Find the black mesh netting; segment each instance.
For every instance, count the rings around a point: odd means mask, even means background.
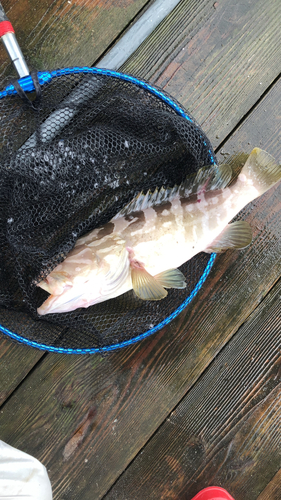
[[[47,330],[33,329],[23,335],[31,340],[49,345],[73,349],[103,347],[131,339],[160,323],[179,307],[195,287],[210,257],[202,253],[181,267],[188,284],[186,290],[169,290],[168,297],[158,302],[145,302],[136,298],[132,291],[115,299],[68,313],[47,315],[42,318],[37,315],[36,309],[49,295],[35,285],[39,275],[47,274],[62,261],[73,247],[78,237],[107,222],[140,191],[178,184],[190,173],[214,161],[211,144],[199,126],[181,115],[162,99],[168,94],[156,95],[134,83],[104,74],[79,74],[59,75],[41,87],[42,95],[35,100],[35,93],[26,94],[34,104],[30,105],[18,94],[5,96],[0,99],[0,256],[0,304],[10,310],[28,312],[32,321],[49,322],[61,327]]]

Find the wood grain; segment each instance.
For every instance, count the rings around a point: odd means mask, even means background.
[[[254,234],[253,246],[239,252],[227,252],[218,258],[206,284],[190,306],[170,325],[157,334],[144,341],[105,358],[49,355],[44,358],[36,370],[31,373],[7,402],[0,417],[1,435],[3,440],[37,457],[47,466],[53,485],[55,499],[81,498],[85,500],[102,497],[183,397],[262,300],[280,276],[281,255],[280,240],[281,184],[244,209],[243,217],[251,223]],[[281,101],[277,90],[273,89],[259,105],[235,134],[235,142],[238,152],[250,132],[260,120],[265,106],[271,110],[271,123],[261,139],[264,148],[271,144],[270,151],[278,157],[281,153],[278,138],[272,141],[272,135],[279,122]],[[275,374],[275,356],[268,366],[263,359],[263,344],[258,346],[262,355],[257,360],[257,373],[270,365]],[[254,385],[255,375],[245,366],[247,387]],[[245,421],[245,428],[250,429],[257,417]],[[263,408],[265,412],[274,394],[270,392]],[[231,380],[225,380],[227,393],[232,387]],[[229,412],[236,412],[236,406],[230,401]],[[235,418],[229,428],[234,434]],[[257,456],[257,471],[260,463]],[[270,337],[271,325],[267,330]]]
[[[77,65],[84,66],[91,66],[106,50],[119,34],[132,20],[146,4],[148,0],[83,0],[3,0],[2,4],[15,29],[17,38],[30,68],[40,70],[45,70]],[[7,55],[1,43],[0,50],[0,74],[11,71]]]
[[[172,413],[105,498],[109,500],[118,499],[136,500],[146,498],[152,499],[191,500],[195,494],[205,487],[212,485],[223,486],[237,500],[255,500],[264,487],[280,467],[281,463],[280,447],[281,443],[280,427],[281,413],[281,279],[263,302],[252,314],[195,385]]]
[[[263,93],[267,87],[280,73],[280,64],[275,63],[281,60],[281,33],[280,29],[281,3],[274,0],[267,1],[259,0],[239,0],[234,3],[228,0],[221,0],[217,2],[184,0],[137,50],[121,69],[149,79],[169,92],[191,112],[206,132],[214,147],[218,146],[221,142]]]
[[[43,352],[38,350],[18,345],[5,338],[0,338],[0,406],[15,389],[42,356]]]
[[[280,145],[281,133],[280,125],[281,107],[279,103],[281,95],[281,79],[280,77],[271,90],[264,98],[253,112],[247,117],[243,123],[232,135],[224,146],[219,151],[217,157],[219,162],[225,162],[230,161],[235,156],[239,162],[239,156],[243,157],[243,153],[250,152],[253,148],[257,146],[262,148],[266,147],[268,151],[274,156],[280,164],[281,158],[281,149]],[[255,124],[252,126],[252,119],[255,115]],[[273,122],[270,120],[273,116]]]
[[[281,469],[280,469],[273,478],[270,482],[258,497],[257,500],[280,500],[281,484]]]
[[[185,50],[186,47],[200,30],[207,26],[215,11],[213,0],[202,0],[199,2],[195,0],[182,0],[165,19],[164,22],[160,23],[155,29],[123,65],[121,69],[131,73],[155,82],[170,65],[181,50]]]
[[[27,346],[17,344],[11,341],[8,336],[4,337],[1,334],[0,341],[0,407],[6,399],[15,389],[40,359],[43,355],[44,351]],[[35,323],[27,314],[9,310],[0,306],[0,325],[2,325],[11,332],[19,335],[25,338],[25,333],[28,332],[28,337],[32,340],[41,338],[43,342],[46,333],[53,336],[54,342],[61,332],[61,328],[55,327],[46,323],[39,322]]]

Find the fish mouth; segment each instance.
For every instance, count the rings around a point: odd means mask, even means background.
[[[72,309],[78,309],[78,307],[87,307],[86,303],[84,306],[82,304],[78,306],[77,305],[82,298],[84,294],[83,293],[65,301],[61,303],[62,295],[50,295],[40,307],[38,307],[37,312],[40,316],[44,316],[47,314],[54,314],[62,312],[69,312],[74,310]],[[71,303],[75,307],[71,308]],[[84,302],[88,302],[85,299]],[[56,302],[60,302],[57,305]],[[67,309],[64,311],[65,307]]]

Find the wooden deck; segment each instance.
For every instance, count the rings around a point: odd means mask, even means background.
[[[281,382],[280,378],[281,348],[281,183],[244,209],[242,217],[251,224],[254,236],[252,245],[243,251],[225,253],[218,257],[207,281],[192,303],[169,325],[144,341],[104,357],[51,354],[13,343],[7,338],[0,336],[0,439],[38,458],[48,469],[55,500],[151,500],[189,500],[206,485],[219,485],[227,489],[236,500],[281,500]],[[218,0],[182,0],[174,10],[142,44],[121,69],[163,87],[192,113],[210,138],[220,160],[236,155],[237,163],[255,146],[261,147],[281,161],[280,119],[281,113],[281,2],[277,0]],[[77,65],[94,65],[126,29],[152,3],[145,0],[28,0],[2,0],[3,5],[17,32],[17,37],[30,66],[38,70]],[[10,311],[0,309],[0,320],[16,332],[19,319]],[[0,45],[0,71],[3,76],[9,70],[5,50]],[[40,324],[31,326],[26,318],[24,328],[40,328]]]

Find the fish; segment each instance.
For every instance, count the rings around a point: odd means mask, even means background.
[[[178,268],[184,263],[200,252],[217,253],[230,249],[241,249],[246,247],[252,242],[252,232],[248,222],[240,220],[229,223],[247,204],[263,194],[281,179],[281,167],[269,153],[258,148],[254,148],[237,178],[233,179],[232,167],[228,164],[207,166],[202,168],[195,174],[186,178],[182,183],[171,188],[162,187],[146,193],[141,192],[105,225],[95,229],[77,240],[75,245],[62,263],[56,266],[47,277],[39,282],[38,286],[47,291],[50,295],[37,310],[40,316],[52,313],[63,313],[90,306],[119,296],[133,289],[137,297],[143,300],[160,300],[166,297],[170,288],[181,289],[186,288],[186,279]]]

